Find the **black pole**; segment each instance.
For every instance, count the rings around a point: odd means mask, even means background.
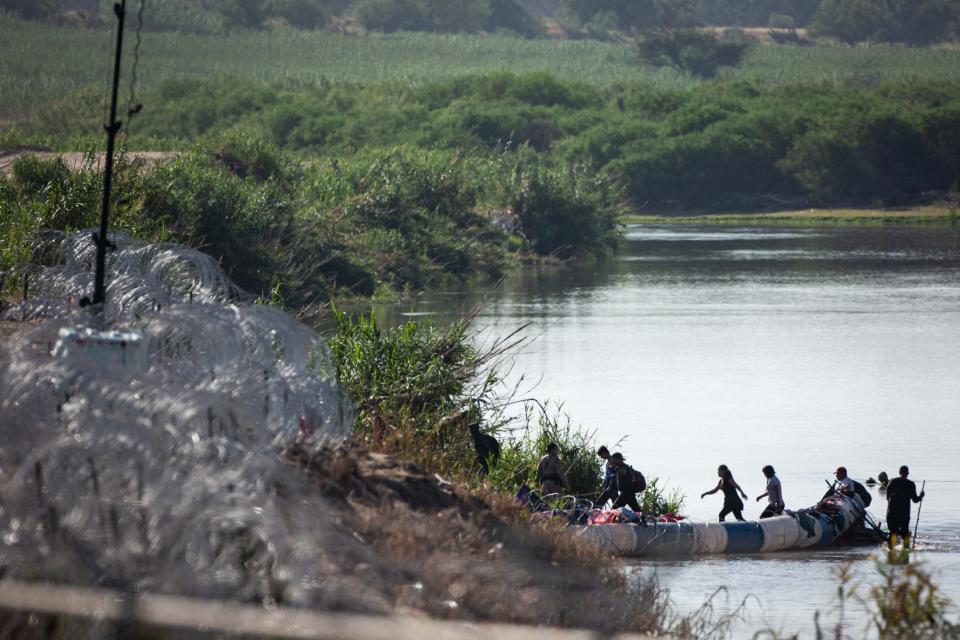
[[[92,301],[94,305],[105,303],[105,262],[109,216],[115,138],[123,124],[116,119],[125,18],[125,12],[126,0],[121,0],[114,4],[113,10],[118,20],[118,24],[109,121],[105,126],[107,134],[107,148],[106,152],[104,182],[100,229],[97,239],[97,249],[94,296]]]

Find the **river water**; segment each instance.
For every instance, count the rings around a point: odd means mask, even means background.
[[[597,431],[598,440],[622,451],[630,463],[687,494],[685,513],[695,519],[714,520],[723,500],[719,494],[701,500],[698,495],[716,485],[716,465],[725,462],[751,497],[745,516],[755,519],[762,507],[751,499],[765,490],[760,467],[771,463],[779,472],[788,509],[814,505],[839,464],[861,481],[884,470],[893,477],[901,464],[909,464],[917,484],[926,479],[927,495],[920,520],[919,551],[913,555],[939,577],[944,592],[960,604],[960,328],[960,233],[954,230],[897,228],[817,229],[704,228],[680,226],[630,226],[617,256],[597,264],[523,271],[490,295],[475,323],[485,336],[501,335],[527,323],[532,341],[517,352],[512,376],[537,397],[562,401],[573,421]],[[879,581],[869,548],[756,556],[713,557],[674,562],[640,562],[641,571],[655,571],[681,611],[695,610],[715,590],[726,587],[713,601],[719,614],[746,602],[745,617],[733,627],[737,638],[768,628],[813,638],[814,612],[835,616],[836,568],[853,559],[853,571],[869,585]],[[404,309],[414,314],[447,312],[463,303],[464,292],[428,297]],[[846,612],[854,638],[867,619],[856,606]],[[870,511],[882,520],[886,502],[879,496]]]

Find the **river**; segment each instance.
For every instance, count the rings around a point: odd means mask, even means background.
[[[631,464],[687,494],[685,513],[695,519],[714,520],[722,502],[719,494],[701,500],[698,495],[716,484],[716,465],[726,463],[751,497],[745,516],[755,519],[762,507],[751,499],[764,491],[761,466],[772,463],[781,479],[788,509],[814,505],[838,464],[848,467],[851,477],[862,481],[884,470],[893,477],[901,464],[910,464],[912,480],[927,481],[915,561],[923,561],[938,577],[945,593],[960,604],[960,428],[960,231],[914,228],[761,229],[671,226],[629,226],[616,257],[596,263],[522,271],[490,294],[475,324],[482,336],[501,335],[527,323],[531,341],[516,354],[512,378],[537,397],[561,401],[573,420],[597,432],[598,440],[622,451]],[[746,601],[745,615],[733,628],[737,638],[768,628],[812,638],[815,611],[829,617],[836,600],[836,569],[852,559],[854,572],[868,585],[879,581],[868,548],[756,556],[714,557],[677,562],[640,562],[639,569],[656,572],[681,612],[692,611],[721,586],[727,588],[713,600],[719,615]],[[445,314],[477,292],[430,295],[403,309],[411,314]],[[846,612],[854,638],[867,620],[856,606]],[[885,500],[879,495],[870,511],[882,520]]]

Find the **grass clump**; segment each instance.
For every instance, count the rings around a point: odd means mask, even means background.
[[[819,610],[814,617],[816,637],[876,637],[882,640],[932,640],[960,638],[960,623],[950,616],[955,614],[954,603],[942,594],[933,577],[923,564],[891,553],[888,562],[874,557],[874,567],[881,580],[856,579],[853,561],[848,561],[835,569],[837,585],[836,621],[823,627]],[[865,627],[851,630],[850,625],[845,619],[851,603],[861,607],[868,621]],[[799,636],[785,636],[773,630],[766,630],[754,636],[774,639]]]
[[[482,353],[471,346],[468,336],[468,320],[460,320],[442,328],[427,322],[410,322],[395,328],[382,329],[373,313],[354,317],[333,308],[337,331],[329,340],[340,380],[352,398],[356,411],[353,439],[369,448],[401,457],[442,473],[464,478],[472,473],[473,464],[472,442],[467,428],[473,404],[488,401],[499,380],[495,371],[483,371],[497,352]]]
[[[507,491],[514,491],[522,484],[537,488],[535,477],[537,466],[549,443],[556,442],[560,448],[560,457],[566,468],[567,485],[564,489],[565,493],[580,498],[590,499],[596,497],[603,478],[592,433],[576,428],[571,424],[570,417],[562,412],[562,407],[553,407],[533,402],[525,402],[520,428],[505,432],[509,439],[502,443],[500,461],[491,471],[487,479],[493,485]]]

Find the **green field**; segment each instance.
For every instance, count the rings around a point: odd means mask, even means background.
[[[691,88],[704,82],[666,68],[656,69],[636,64],[631,46],[588,40],[540,40],[503,36],[438,35],[434,34],[348,35],[318,31],[282,31],[241,32],[228,36],[144,32],[138,76],[143,89],[172,78],[238,77],[245,79],[316,84],[335,82],[371,84],[393,81],[416,84],[476,73],[507,70],[517,73],[547,71],[561,79],[600,85],[644,81],[659,89]],[[59,27],[0,16],[0,118],[15,119],[32,111],[32,106],[90,85],[107,88],[113,36],[107,31]],[[718,81],[741,80],[777,83],[802,81],[871,84],[880,80],[960,80],[960,50],[948,48],[921,49],[887,46],[852,48],[778,46],[756,46],[738,68],[722,72]],[[133,51],[132,37],[128,39],[128,55]]]

